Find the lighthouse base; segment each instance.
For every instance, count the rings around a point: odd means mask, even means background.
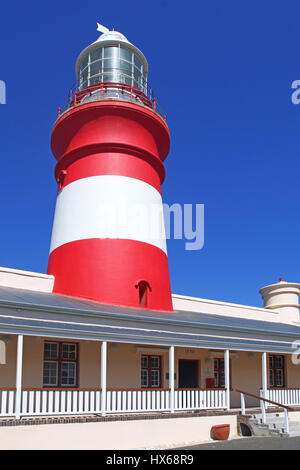
[[[74,241],[63,245],[57,248],[50,254],[47,274],[55,274],[55,279],[53,292],[55,293],[94,300],[103,303],[141,308],[141,306],[151,310],[173,311],[169,275],[168,259],[166,253],[157,247],[146,243],[130,240],[105,238],[107,239],[94,239]],[[141,281],[145,281],[149,286],[149,291],[147,295],[147,302],[142,305],[138,286]]]

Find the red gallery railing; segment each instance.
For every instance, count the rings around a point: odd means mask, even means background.
[[[106,100],[114,100],[129,101],[148,108],[160,115],[165,122],[166,117],[155,97],[152,89],[146,81],[142,83],[114,69],[111,73],[111,78],[115,78],[120,81],[106,81],[109,76],[109,72],[105,72],[105,74],[99,74],[96,79],[86,80],[83,83],[82,79],[78,80],[72,87],[69,92],[68,99],[66,105],[58,109],[58,117],[67,110],[75,106],[85,104],[90,102]],[[97,83],[89,83],[93,80]],[[126,83],[126,81],[132,82],[130,84]]]

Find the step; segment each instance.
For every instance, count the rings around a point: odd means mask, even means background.
[[[283,413],[279,414],[280,413],[266,413],[266,417],[271,418],[281,418],[285,415]],[[253,414],[252,417],[258,419],[262,418],[262,414],[260,413],[256,414]]]
[[[285,422],[284,420],[280,421],[276,421],[274,422],[270,421],[266,421],[266,423],[264,423],[260,421],[255,420],[253,421],[256,425],[260,425],[267,426],[271,429],[280,429],[285,428]],[[295,421],[289,421],[289,428],[291,429],[295,429],[295,430],[299,428],[300,430],[300,423]]]
[[[275,413],[267,413],[266,416],[266,421],[264,424],[262,421],[262,414],[256,414],[249,418],[249,423],[253,422],[252,423],[253,427],[254,435],[263,436],[279,436],[283,437],[292,436],[300,436],[300,422],[296,421],[289,421],[289,432],[287,433],[285,429],[285,416],[281,414]]]
[[[298,426],[289,426],[289,432],[300,432],[300,427]],[[285,432],[286,428],[284,426],[280,428],[274,428],[270,427],[269,429],[273,431],[274,430],[279,430],[281,432]]]
[[[298,431],[289,431],[289,433],[285,434],[289,437],[295,437],[300,436],[300,430]]]

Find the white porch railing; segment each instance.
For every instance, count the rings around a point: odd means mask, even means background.
[[[21,397],[20,416],[50,415],[101,414],[101,389],[22,389]],[[171,411],[171,389],[107,389],[106,396],[106,413],[127,413]],[[174,394],[174,411],[204,409],[219,409],[226,408],[226,389],[175,389]],[[16,389],[0,389],[0,417],[7,417],[16,415]]]
[[[204,409],[211,409],[226,408],[226,389],[175,389],[175,410]]]
[[[13,416],[15,413],[15,400],[16,390],[14,389],[1,389],[0,394],[0,416],[2,417],[9,416]]]
[[[119,390],[121,389],[107,389],[106,410],[107,413],[137,412],[160,411],[170,411],[170,390],[168,389],[127,389]]]
[[[51,415],[70,414],[97,413],[101,412],[101,392],[99,389],[91,390],[62,390],[22,390],[21,415]]]
[[[266,392],[265,398],[266,398],[275,402],[281,403],[284,405],[291,405],[300,406],[300,389],[294,388],[286,388],[282,389],[267,389]],[[263,397],[263,390],[260,390],[260,396]],[[273,405],[269,405],[267,406],[271,406]]]

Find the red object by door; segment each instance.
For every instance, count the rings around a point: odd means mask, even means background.
[[[214,388],[214,378],[206,378],[206,388]]]

